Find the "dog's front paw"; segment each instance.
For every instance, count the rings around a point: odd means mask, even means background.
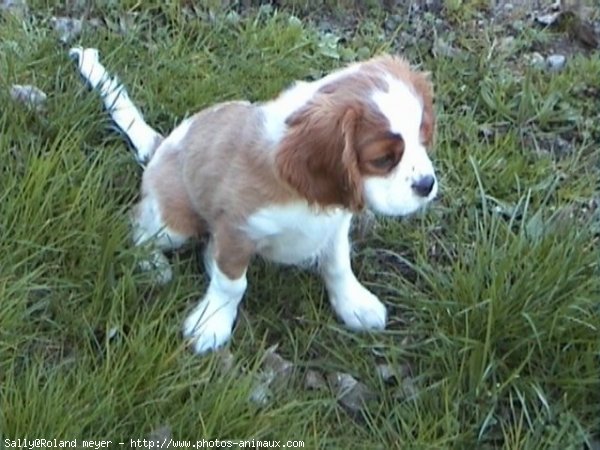
[[[357,282],[355,283],[350,283],[338,292],[333,293],[331,297],[331,302],[337,314],[347,327],[353,330],[361,331],[364,330],[383,330],[386,324],[387,316],[386,308],[378,298]]]
[[[188,339],[195,353],[201,354],[216,350],[228,342],[230,338],[237,311],[229,305],[217,306],[222,302],[216,301],[207,296],[204,300],[201,301],[185,320],[183,327],[183,336]]]

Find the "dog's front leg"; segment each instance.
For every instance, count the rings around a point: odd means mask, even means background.
[[[247,285],[246,273],[249,262],[254,250],[253,244],[248,240],[235,228],[224,221],[216,226],[206,251],[205,264],[210,280],[207,290],[203,298],[188,316],[184,322],[183,333],[190,343],[196,353],[200,354],[215,350],[227,343],[231,336],[239,305],[245,292]]]
[[[349,230],[352,217],[349,213],[343,224],[339,228],[321,257],[319,263],[320,271],[329,295],[329,300],[338,317],[352,330],[380,330],[385,328],[387,315],[385,307],[378,298],[369,291],[358,281],[351,268],[350,253]]]

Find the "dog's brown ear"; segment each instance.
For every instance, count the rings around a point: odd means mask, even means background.
[[[342,206],[355,211],[361,210],[364,205],[362,186],[355,143],[357,126],[360,116],[358,108],[341,108],[328,100],[326,95],[312,101],[291,116],[286,122],[288,129],[277,151],[276,164],[280,177],[309,202],[321,206]]]

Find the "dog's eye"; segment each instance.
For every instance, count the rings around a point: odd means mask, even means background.
[[[387,153],[387,154],[381,157],[371,160],[370,163],[375,167],[379,169],[387,169],[391,168],[394,164],[395,162],[395,158],[393,154],[391,153]]]

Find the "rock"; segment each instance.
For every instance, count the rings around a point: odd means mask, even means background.
[[[359,412],[369,405],[373,401],[377,400],[377,394],[366,385],[353,377],[346,373],[336,372],[328,375],[327,377],[331,390],[337,398],[340,404],[352,412]]]
[[[290,375],[293,368],[293,363],[285,359],[279,355],[276,351],[277,345],[268,348],[264,358],[263,365],[263,369],[266,371],[272,372],[277,376],[286,377]]]
[[[499,43],[499,47],[502,52],[506,53],[510,53],[514,52],[516,44],[515,43],[515,38],[512,36],[508,36],[502,38]]]
[[[391,384],[400,382],[409,376],[410,372],[410,366],[406,365],[378,364],[376,367],[376,371],[380,378],[386,383]]]
[[[44,109],[47,96],[43,91],[36,87],[31,85],[20,85],[16,84],[11,86],[10,93],[12,99],[23,104],[28,107],[39,112]]]
[[[564,55],[558,54],[555,54],[551,55],[546,58],[546,62],[549,70],[555,72],[559,71],[563,69],[566,63],[566,58]]]
[[[18,17],[24,17],[29,12],[28,7],[25,1],[21,0],[3,0],[0,4],[0,13],[5,11]]]
[[[340,55],[339,51],[338,44],[340,37],[332,33],[325,33],[321,35],[321,37],[318,46],[320,53],[324,56],[334,59],[339,59]]]
[[[322,390],[327,388],[327,384],[323,376],[318,372],[314,370],[307,370],[305,374],[304,381],[304,387],[309,390]]]
[[[546,63],[546,61],[542,55],[538,52],[533,52],[533,53],[527,56],[527,58],[532,66],[539,68],[541,68],[545,67]]]
[[[269,386],[271,380],[265,379],[258,383],[252,390],[249,397],[250,402],[260,407],[265,406],[269,403],[272,397],[272,392]]]
[[[396,30],[403,22],[403,20],[401,16],[397,14],[393,14],[386,19],[384,23],[384,27],[387,32],[392,32]]]
[[[288,20],[288,24],[291,28],[292,27],[302,28],[303,24],[301,19],[294,15],[291,15]]]
[[[535,17],[535,22],[536,22],[544,26],[550,26],[555,24],[559,18],[561,14],[561,12],[553,12],[555,13],[551,13],[542,15]]]
[[[219,359],[219,366],[221,374],[225,375],[231,373],[235,368],[235,358],[229,349],[225,348],[217,352]]]
[[[259,8],[259,15],[263,15],[268,16],[272,15],[275,9],[274,9],[273,5],[272,5],[268,3],[266,4],[261,4],[261,6]]]
[[[231,10],[226,14],[225,19],[228,23],[234,25],[239,23],[240,21],[240,16],[235,10]]]
[[[453,47],[449,44],[442,38],[437,38],[434,43],[432,50],[434,56],[438,58],[441,57],[446,57],[450,58],[458,56],[459,52],[456,48]]]
[[[400,384],[393,394],[393,398],[399,401],[411,400],[416,398],[419,394],[419,390],[412,378],[405,378]]]
[[[364,46],[363,46],[358,49],[357,50],[356,55],[358,60],[364,60],[368,59],[371,55],[371,51],[368,47]]]
[[[83,29],[83,24],[82,20],[68,17],[52,17],[51,19],[52,25],[54,29],[59,35],[59,40],[64,43],[69,43],[80,35]]]
[[[111,327],[108,331],[106,336],[108,341],[112,340],[118,336],[119,330],[117,327]]]
[[[260,406],[264,406],[268,404],[273,395],[273,389],[276,390],[286,386],[292,375],[294,367],[292,362],[285,359],[276,353],[277,344],[267,349],[262,365],[262,369],[259,374],[257,382],[250,395],[250,401]]]
[[[511,22],[509,26],[515,31],[520,32],[522,32],[525,28],[526,26],[524,21],[519,19],[517,19]]]

